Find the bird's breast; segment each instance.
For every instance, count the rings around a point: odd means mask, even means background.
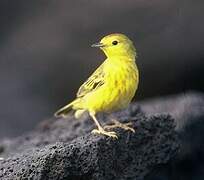
[[[106,93],[108,97],[107,98],[109,102],[109,110],[111,111],[124,108],[128,105],[134,96],[135,92],[137,88],[139,79],[138,74],[137,68],[135,64],[129,63],[131,64],[124,64],[126,65],[120,64],[120,66],[117,66],[111,70],[110,71],[107,78],[107,86],[109,90],[109,94],[108,92]]]
[[[93,92],[85,96],[83,100],[84,100],[83,108],[91,111],[98,112],[110,112],[121,109],[126,108],[132,99],[134,95],[137,88],[139,79],[138,78],[138,73],[136,65],[133,62],[131,63],[130,63],[108,64],[104,69],[104,73],[105,75],[104,79],[104,83],[100,88]]]

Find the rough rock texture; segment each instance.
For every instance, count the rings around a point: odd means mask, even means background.
[[[164,112],[171,114],[175,118],[176,126],[176,130],[178,134],[181,143],[180,148],[176,157],[164,166],[161,166],[155,169],[149,176],[148,180],[175,180],[179,179],[192,180],[204,180],[204,170],[203,172],[204,164],[204,94],[197,92],[188,92],[178,95],[174,95],[172,96],[154,99],[141,103],[141,109],[150,115],[152,114]]]
[[[175,180],[179,179],[192,180],[202,180],[204,176],[204,132],[204,95],[197,92],[189,92],[184,94],[154,99],[140,103],[141,111],[136,105],[132,105],[127,111],[120,112],[113,114],[122,121],[132,121],[136,130],[135,134],[118,129],[119,139],[116,141],[109,138],[96,136],[90,134],[91,129],[95,127],[89,118],[85,117],[78,121],[74,120],[70,117],[56,121],[55,119],[42,122],[34,131],[18,138],[10,140],[8,139],[0,142],[0,179],[24,179],[28,178],[35,179],[107,179],[137,179],[156,180]],[[101,115],[99,119],[106,123],[108,118]],[[170,114],[175,120],[175,126],[171,117],[166,114]],[[178,141],[181,149],[178,152]]]
[[[190,91],[190,92],[185,93],[177,95],[172,95],[167,97],[163,97],[157,98],[140,103],[142,110],[146,113],[152,115],[150,114],[161,113],[168,113],[172,115],[176,121],[176,127],[177,131],[181,131],[190,126],[196,122],[200,119],[203,119],[204,115],[204,94],[202,93]]]
[[[5,140],[1,142],[1,152],[0,156],[5,158],[0,161],[0,179],[24,179],[28,178],[35,179],[48,179],[89,180],[93,179],[102,180],[109,180],[143,179],[156,165],[165,163],[173,157],[178,149],[177,135],[174,129],[175,127],[173,119],[167,114],[160,114],[149,116],[145,116],[136,105],[132,105],[128,110],[113,114],[116,118],[120,118],[121,122],[131,121],[136,131],[135,133],[128,132],[120,129],[116,129],[119,136],[119,140],[114,140],[110,138],[102,136],[98,136],[90,134],[91,129],[94,127],[93,122],[87,117],[83,117],[80,121],[74,120],[71,116],[66,119],[52,120],[45,121],[34,131],[21,137],[11,140]],[[102,116],[98,117],[105,123],[109,116]]]

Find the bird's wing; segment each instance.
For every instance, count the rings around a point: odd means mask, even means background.
[[[104,65],[102,64],[101,66],[97,68],[95,72],[82,84],[77,93],[77,97],[82,97],[86,95],[88,93],[92,92],[96,90],[100,87],[104,85],[105,81],[104,82],[104,77],[105,75],[103,69]]]

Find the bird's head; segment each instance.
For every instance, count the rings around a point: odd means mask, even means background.
[[[115,57],[124,56],[131,58],[135,57],[136,55],[136,51],[132,41],[126,36],[123,34],[115,33],[113,34],[108,35],[101,39],[102,40],[98,43],[93,44],[92,47],[98,47],[103,50],[107,57],[112,57],[117,56]]]

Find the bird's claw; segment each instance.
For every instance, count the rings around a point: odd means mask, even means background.
[[[104,129],[110,129],[117,128],[121,128],[125,130],[128,130],[134,133],[135,133],[135,129],[129,126],[132,126],[132,123],[131,122],[125,123],[121,123],[118,121],[114,119],[112,119],[112,122],[115,124],[111,125],[108,125],[104,126]]]
[[[101,134],[107,136],[108,136],[114,139],[118,139],[118,137],[116,133],[117,132],[112,131],[108,132],[110,131],[106,131],[103,129],[93,129],[91,133],[94,134]]]

